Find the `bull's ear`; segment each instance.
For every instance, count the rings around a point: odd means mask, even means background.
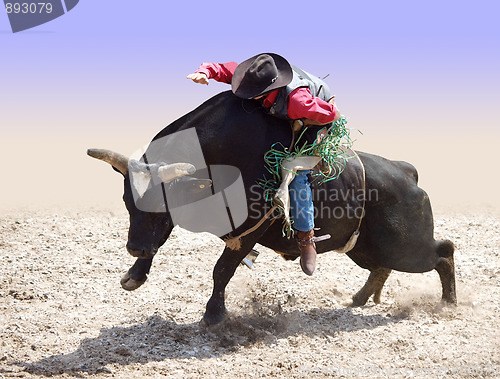
[[[178,178],[189,175],[194,174],[196,170],[195,166],[189,163],[175,163],[171,164],[164,165],[158,168],[158,175],[164,183],[168,183]]]
[[[88,149],[87,154],[92,157],[97,159],[102,160],[108,163],[117,171],[124,175],[126,175],[128,171],[128,165],[129,159],[121,154],[109,150],[103,149]]]

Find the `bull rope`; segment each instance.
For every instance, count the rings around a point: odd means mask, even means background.
[[[229,249],[237,251],[241,249],[241,239],[247,235],[257,230],[271,215],[278,208],[282,213],[283,211],[278,204],[273,203],[275,193],[279,185],[281,177],[281,162],[285,159],[289,159],[293,156],[308,155],[316,155],[322,157],[327,164],[328,170],[324,172],[320,170],[318,175],[322,176],[321,183],[338,178],[343,171],[348,160],[354,156],[348,156],[346,151],[352,146],[352,141],[349,134],[349,130],[346,127],[347,120],[343,116],[326,129],[325,135],[317,142],[310,145],[304,144],[301,148],[297,148],[292,152],[295,139],[295,132],[289,149],[285,148],[281,151],[275,148],[275,143],[271,150],[266,153],[265,156],[268,171],[273,175],[273,179],[269,180],[263,180],[259,183],[264,190],[266,201],[270,201],[273,205],[263,218],[255,225],[241,234],[234,237],[230,235],[224,242]],[[340,249],[334,251],[338,253],[346,253],[354,248],[358,238],[362,220],[364,217],[366,201],[366,175],[365,168],[358,154],[354,154],[358,160],[362,169],[363,187],[363,200],[362,213],[357,228],[353,233],[345,245]],[[284,225],[284,233],[290,238],[291,225]],[[306,128],[305,127],[297,142],[300,140]]]
[[[366,174],[364,165],[361,160],[358,153],[356,156],[360,164],[362,169],[363,189],[363,199],[362,212],[358,224],[357,228],[343,247],[340,249],[333,250],[337,253],[343,254],[348,252],[352,250],[355,246],[357,242],[360,232],[359,232],[363,218],[364,218],[366,201]]]
[[[356,156],[360,164],[362,169],[363,189],[363,201],[361,217],[360,217],[357,228],[353,233],[350,238],[342,248],[334,250],[336,253],[343,254],[348,252],[352,250],[355,246],[360,233],[361,224],[364,217],[365,212],[366,200],[366,173],[364,165],[361,160],[358,153]],[[247,230],[241,234],[235,237],[230,236],[230,237],[224,240],[228,248],[234,251],[241,250],[241,239],[247,235],[257,230],[271,215],[278,207],[278,205],[274,205],[258,223],[253,227]]]
[[[241,249],[241,239],[245,236],[257,230],[270,216],[278,206],[274,205],[266,214],[256,225],[239,235],[235,237],[230,236],[230,237],[224,240],[224,241],[229,249],[236,251]]]
[[[346,127],[347,121],[345,117],[341,116],[338,120],[320,130],[316,140],[312,143],[300,142],[307,128],[304,128],[295,145],[288,148],[285,147],[279,142],[272,145],[270,150],[266,152],[264,158],[267,170],[272,176],[271,180],[264,178],[259,181],[259,185],[263,188],[265,200],[273,205],[277,205],[281,212],[287,212],[276,199],[275,196],[282,181],[283,162],[292,161],[294,158],[304,156],[316,156],[321,158],[323,163],[323,168],[312,176],[319,177],[320,184],[338,178],[343,171],[346,165],[348,160],[355,156],[348,153],[351,147],[353,142],[350,136],[350,130]],[[292,223],[285,219],[283,225],[283,234],[289,238],[293,235]]]

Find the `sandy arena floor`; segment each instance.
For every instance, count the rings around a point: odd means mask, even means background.
[[[440,307],[441,288],[437,273],[413,274],[393,272],[386,283],[380,306],[370,301],[365,307],[349,308],[350,297],[365,283],[368,272],[355,265],[348,257],[329,253],[318,257],[318,270],[312,278],[301,273],[298,262],[287,262],[270,250],[257,246],[261,253],[253,270],[240,266],[227,291],[228,320],[210,330],[199,324],[212,288],[212,269],[224,245],[220,240],[207,234],[194,234],[176,228],[172,237],[156,256],[148,281],[135,292],[126,292],[120,286],[120,277],[135,260],[125,252],[128,223],[126,212],[96,211],[20,211],[0,216],[0,378],[21,377],[102,377],[137,378],[166,376],[176,378],[224,377],[239,378],[266,376],[292,378],[326,377],[500,377],[500,295],[499,218],[486,211],[476,215],[455,213],[438,214],[435,218],[436,238],[450,238],[456,245],[456,261],[458,308]]]

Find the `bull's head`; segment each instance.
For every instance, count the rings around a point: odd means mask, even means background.
[[[161,163],[149,164],[128,158],[120,154],[105,149],[90,149],[86,152],[91,157],[105,161],[124,176],[124,192],[123,199],[130,216],[130,223],[127,246],[127,250],[132,256],[140,258],[152,258],[160,246],[165,242],[173,227],[172,220],[169,214],[163,195],[167,192],[171,194],[177,194],[179,198],[187,196],[191,199],[206,191],[212,184],[210,179],[200,179],[187,176],[194,174],[197,169],[190,163],[175,163],[171,164]],[[160,198],[150,194],[155,191],[161,194]],[[146,184],[141,184],[141,178],[145,180]],[[157,185],[152,187],[151,183],[156,181]]]

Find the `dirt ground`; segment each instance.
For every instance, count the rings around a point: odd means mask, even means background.
[[[346,256],[331,253],[318,256],[318,270],[312,278],[300,272],[298,261],[288,262],[270,250],[257,246],[261,253],[253,270],[240,265],[227,290],[228,319],[220,325],[209,329],[199,324],[212,288],[212,269],[224,245],[220,240],[207,234],[194,234],[176,228],[172,237],[156,256],[148,281],[135,292],[125,292],[120,285],[120,277],[135,260],[125,251],[128,223],[126,211],[18,211],[0,215],[0,378],[21,377],[116,377],[123,378],[168,377],[178,378],[223,377],[240,378],[265,376],[291,378],[332,377],[500,377],[500,295],[499,218],[491,212],[462,213],[448,212],[435,215],[436,237],[451,239],[456,245],[457,307],[443,307],[439,304],[441,289],[437,272],[414,274],[393,272],[385,285],[380,306],[370,300],[365,307],[349,308],[350,298],[365,282],[369,272],[358,267]]]

